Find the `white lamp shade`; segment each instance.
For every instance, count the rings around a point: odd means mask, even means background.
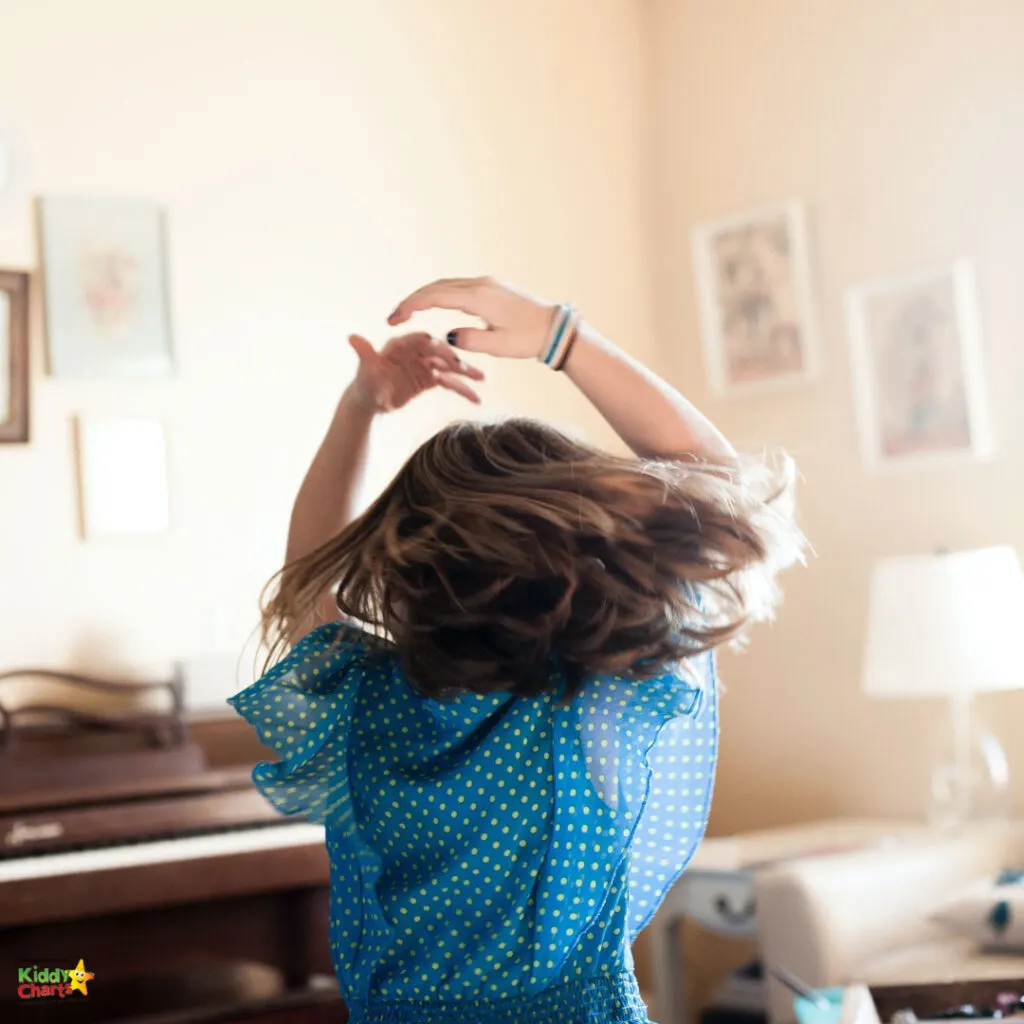
[[[1015,551],[1008,546],[977,550],[887,559],[876,564],[871,580],[869,619],[861,686],[869,696],[888,698],[967,694],[1024,688],[1024,661],[1020,641],[1024,631],[1024,576]]]

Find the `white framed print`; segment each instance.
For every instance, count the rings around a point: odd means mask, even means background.
[[[81,379],[167,376],[173,371],[173,360],[166,263],[165,216],[162,207],[149,201],[112,198],[46,197],[37,202],[49,374],[54,376]]]
[[[978,297],[972,265],[961,262],[942,268],[857,286],[847,293],[846,310],[862,457],[870,468],[881,470],[915,466],[926,467],[953,461],[991,458],[994,446],[987,404]]]
[[[77,461],[81,537],[86,540],[149,537],[167,533],[170,523],[168,471],[165,433],[161,422],[150,419],[91,417],[76,417],[73,423]]]
[[[803,204],[793,201],[759,208],[698,226],[693,232],[692,243],[699,318],[711,391],[719,397],[798,386],[816,379],[820,369],[820,355],[812,290],[806,213]]]

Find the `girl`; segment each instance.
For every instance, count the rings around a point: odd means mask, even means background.
[[[264,638],[277,665],[231,701],[282,759],[257,765],[253,778],[277,809],[324,823],[332,870],[331,949],[352,1024],[639,1024],[648,1020],[632,971],[630,944],[689,860],[706,825],[716,749],[716,691],[711,650],[770,613],[776,601],[775,573],[799,557],[802,542],[788,508],[791,476],[745,466],[721,434],[677,392],[579,320],[570,307],[549,305],[490,279],[437,281],[403,300],[388,320],[394,326],[431,307],[466,312],[486,326],[450,332],[446,344],[421,333],[394,338],[379,353],[362,337],[350,339],[360,363],[295,501],[285,564],[264,601]],[[608,455],[530,420],[449,426],[424,443],[364,515],[351,517],[373,419],[438,385],[477,401],[471,383],[483,377],[460,353],[538,360],[571,378],[635,455]]]

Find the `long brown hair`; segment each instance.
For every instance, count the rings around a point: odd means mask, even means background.
[[[441,430],[418,449],[367,511],[321,548],[285,566],[268,585],[263,604],[263,636],[272,660],[287,650],[289,635],[311,616],[318,601],[334,588],[339,617],[351,619],[395,644],[410,682],[420,693],[434,697],[501,690],[532,696],[552,687],[554,659],[568,672],[570,694],[588,673],[611,672],[649,679],[673,664],[737,637],[749,622],[770,617],[779,596],[775,574],[801,557],[803,539],[792,516],[793,466],[787,459],[773,466],[762,460],[728,467],[695,461],[665,462],[615,456],[584,445],[539,422],[517,419],[494,424],[462,423]]]

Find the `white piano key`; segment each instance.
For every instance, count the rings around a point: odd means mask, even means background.
[[[0,861],[0,886],[10,882],[146,865],[184,861],[216,856],[311,845],[323,845],[325,841],[324,826],[298,822],[172,839],[168,839],[91,849],[40,854]]]

